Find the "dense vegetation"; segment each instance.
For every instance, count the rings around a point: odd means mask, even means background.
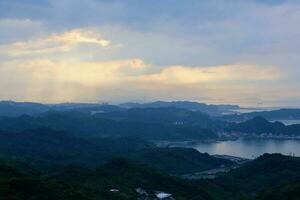
[[[230,138],[234,138],[234,136],[229,134],[219,134],[225,132],[239,132],[247,134],[251,137],[253,133],[259,135],[265,133],[271,133],[275,135],[282,135],[295,136],[299,135],[300,129],[300,125],[294,125],[286,126],[279,122],[272,123],[263,118],[272,119],[282,118],[285,119],[298,119],[300,115],[299,109],[284,109],[273,111],[256,112],[237,115],[230,115],[219,118],[212,114],[213,110],[220,112],[224,112],[235,108],[235,106],[225,105],[209,105],[192,102],[178,102],[155,102],[147,104],[138,104],[130,103],[117,106],[96,104],[64,104],[48,105],[32,103],[0,102],[0,124],[1,130],[12,131],[21,131],[43,127],[47,127],[56,130],[61,130],[69,132],[78,137],[90,138],[101,137],[137,137],[148,140],[175,140],[179,141],[186,140],[214,140]],[[227,122],[230,121],[244,121],[239,123]]]
[[[284,120],[291,119],[300,119],[300,109],[278,109],[280,110],[264,111],[260,111],[247,113],[230,115],[227,115],[220,117],[224,120],[231,121],[235,121],[239,122],[244,121],[257,117],[262,117],[268,120],[281,120],[286,119]]]
[[[235,124],[233,124],[226,128],[228,131],[232,131],[244,133],[253,134],[267,134],[271,133],[275,135],[287,135],[296,136],[300,134],[300,124],[290,125],[287,126],[282,123],[278,122],[274,122],[274,123],[268,121],[262,117],[256,117],[252,119],[247,121]]]
[[[217,182],[225,187],[234,190],[242,191],[251,194],[261,192],[267,190],[271,188],[275,188],[288,183],[300,180],[300,158],[296,157],[284,156],[280,154],[265,154],[252,161],[247,163],[241,167],[233,170],[226,174],[217,178]]]
[[[245,165],[219,177],[215,180],[208,180],[190,181],[171,176],[137,163],[123,159],[112,159],[110,162],[95,169],[89,169],[76,165],[71,165],[57,168],[51,172],[40,170],[40,165],[31,165],[30,167],[18,164],[18,160],[10,160],[0,159],[0,199],[15,200],[68,200],[85,199],[89,200],[104,199],[137,199],[143,195],[136,192],[137,187],[147,192],[148,198],[154,199],[156,190],[171,193],[175,199],[220,200],[293,200],[299,199],[299,158],[284,156],[277,154],[265,154],[259,158],[246,164]],[[26,163],[38,161],[32,160],[26,160]]]
[[[155,101],[157,102],[145,103],[144,104],[138,103],[126,103],[120,104],[121,107],[128,108],[162,108],[171,107],[189,110],[196,111],[200,111],[204,113],[206,113],[210,115],[220,115],[224,112],[226,112],[235,109],[239,109],[239,106],[235,105],[208,105],[204,103],[193,102],[189,101],[174,101],[170,102],[162,101]]]
[[[114,111],[127,109],[134,108],[166,108],[170,107],[182,109],[196,111],[200,111],[212,115],[221,115],[222,113],[232,109],[238,109],[239,107],[235,105],[209,105],[202,103],[186,101],[171,101],[173,102],[160,101],[142,104],[136,103],[124,103],[117,106],[103,104],[81,103],[72,103],[52,104],[54,105],[36,103],[26,102],[2,101],[0,101],[0,116],[20,116],[25,114],[29,115],[41,113],[47,111],[64,111],[68,110],[85,111],[99,111]]]
[[[295,181],[295,182],[288,183],[270,190],[268,190],[259,195],[258,198],[260,200],[299,200],[300,198],[300,183],[299,181]]]
[[[204,154],[192,149],[176,148],[158,148],[153,144],[137,138],[108,138],[88,139],[78,138],[68,133],[61,131],[54,131],[48,128],[42,128],[16,132],[8,132],[6,131],[0,132],[0,153],[13,156],[19,156],[37,159],[54,163],[58,165],[78,164],[87,167],[96,167],[105,163],[114,157],[124,157],[150,166],[164,171],[173,174],[189,173],[218,167],[221,165],[229,166],[234,164],[234,163],[224,159],[217,158]]]
[[[298,135],[300,129],[299,125],[286,126],[278,122],[272,123],[260,116],[241,123],[233,123],[221,121],[198,110],[211,107],[190,102],[156,102],[151,105],[126,105],[118,106],[91,104],[70,104],[48,105],[29,103],[1,102],[0,107],[0,116],[4,113],[8,115],[0,117],[0,199],[11,200],[57,200],[136,199],[155,199],[155,192],[160,191],[171,193],[175,199],[222,200],[300,200],[299,188],[300,174],[300,158],[285,156],[278,154],[266,154],[241,166],[230,160],[215,157],[192,149],[178,148],[162,148],[155,145],[152,141],[159,140],[173,140],[177,141],[188,140],[219,140],[219,132],[240,132],[248,135],[268,133],[290,135]],[[234,167],[230,172],[218,174],[215,180],[186,180],[180,179],[184,175],[222,167]],[[141,188],[143,194],[137,193],[136,188]],[[156,107],[162,104],[162,108]],[[229,106],[224,105],[224,109]]]
[[[47,112],[37,116],[31,116],[25,115],[18,117],[4,117],[0,118],[0,126],[2,130],[13,131],[21,131],[30,129],[34,129],[42,127],[47,127],[56,130],[61,130],[69,132],[79,137],[89,138],[94,137],[137,137],[150,140],[189,140],[193,139],[197,140],[208,139],[213,139],[217,138],[217,134],[214,131],[197,126],[179,126],[175,124],[143,122],[130,121],[124,120],[117,120],[107,119],[100,116],[83,113],[76,111],[63,112],[51,111],[52,112]]]
[[[226,167],[234,165],[234,162],[227,160],[223,159],[219,159],[215,157],[211,156],[206,153],[200,153],[194,149],[180,148],[153,148],[149,149],[145,149],[136,154],[135,160],[152,167],[172,174],[185,174],[188,172],[192,173],[211,169],[220,167],[221,166]]]
[[[115,159],[103,166],[93,170],[84,168],[77,166],[69,166],[55,172],[49,174],[41,173],[27,173],[21,172],[17,169],[11,166],[0,165],[0,199],[15,200],[77,200],[95,200],[100,198],[105,200],[118,199],[136,199],[142,195],[136,192],[136,188],[140,188],[147,192],[149,199],[154,199],[156,191],[161,191],[171,193],[174,198],[184,200],[198,200],[239,199],[239,195],[234,194],[225,191],[218,186],[211,183],[195,183],[167,175],[142,165],[138,165],[123,159]],[[112,188],[119,191],[111,191]]]

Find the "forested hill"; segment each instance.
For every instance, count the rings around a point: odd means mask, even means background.
[[[221,119],[227,121],[231,121],[240,122],[244,121],[257,117],[262,117],[266,119],[271,121],[280,120],[296,120],[300,119],[300,109],[281,109],[277,110],[267,111],[262,111],[246,113],[241,114],[227,115],[222,116]]]
[[[256,117],[254,118],[240,123],[232,124],[225,130],[229,131],[238,132],[250,134],[259,134],[257,135],[266,134],[280,135],[293,136],[299,136],[300,134],[300,126],[299,124],[291,125],[287,125],[287,126],[280,122],[270,122],[265,119],[262,117]]]
[[[300,180],[300,158],[296,157],[284,156],[280,154],[265,154],[254,160],[243,165],[242,167],[235,169],[221,177],[217,178],[217,182],[227,188],[231,188],[234,190],[242,191],[248,193],[248,194],[259,193],[269,189],[279,187],[284,184],[291,183],[295,182]]]
[[[75,110],[79,111],[100,112],[104,112],[120,110],[128,109],[133,108],[163,108],[170,107],[188,110],[193,111],[200,111],[207,114],[215,116],[215,115],[219,116],[226,112],[230,111],[234,109],[238,109],[239,107],[235,105],[210,105],[203,103],[194,102],[186,101],[174,101],[170,102],[162,101],[152,102],[143,104],[135,103],[125,103],[118,105],[113,105],[97,103],[71,103],[51,104],[47,104],[27,102],[1,101],[0,102],[0,116],[18,116],[26,114],[31,115],[38,114],[47,111],[60,111]]]
[[[299,171],[300,163],[299,158],[284,156],[277,154],[266,154],[258,158],[243,165],[243,166],[221,176],[215,180],[203,180],[195,181],[183,180],[129,160],[121,159],[114,159],[96,169],[88,169],[81,166],[72,165],[57,169],[50,173],[39,171],[39,166],[34,164],[35,170],[23,169],[24,165],[18,165],[11,161],[7,162],[0,157],[0,199],[29,200],[95,200],[100,198],[105,200],[122,199],[133,199],[146,198],[150,200],[158,199],[155,196],[157,191],[171,194],[175,199],[188,200],[271,200],[284,200],[299,199]]]
[[[175,119],[173,118],[174,111],[167,115],[170,119],[174,119],[173,123],[165,123],[162,121],[151,121],[156,115],[148,116],[146,114],[144,118],[140,117],[140,121],[125,119],[115,119],[117,118],[110,119],[106,118],[102,115],[92,115],[89,113],[84,113],[76,111],[50,111],[34,116],[25,115],[18,117],[4,117],[0,118],[0,129],[10,131],[20,131],[28,129],[33,129],[41,127],[47,127],[56,130],[60,130],[69,132],[79,137],[89,138],[94,137],[137,137],[152,140],[192,140],[215,139],[218,137],[215,131],[206,127],[209,125],[214,125],[213,121],[206,117],[202,120],[199,120],[198,123],[185,125],[176,123],[179,117]],[[156,113],[158,117],[163,112],[158,111]],[[182,117],[183,121],[185,118],[189,119],[189,117]],[[202,119],[203,115],[199,115]]]
[[[137,165],[126,160],[118,159],[114,159],[106,165],[95,170],[86,169],[81,167],[73,166],[67,167],[55,173],[44,175],[25,173],[19,171],[11,166],[0,165],[0,199],[12,200],[94,200],[98,199],[109,200],[131,200],[146,197],[145,195],[135,192],[138,189],[145,191],[149,199],[156,199],[155,192],[160,191],[166,192],[172,194],[174,198],[185,200],[191,199],[204,200],[211,200],[216,199],[207,191],[205,186],[196,184],[166,175],[144,166]]]
[[[169,102],[165,101],[155,101],[157,102],[143,103],[129,103],[131,102],[120,104],[119,106],[126,108],[162,108],[171,107],[189,110],[194,111],[199,111],[212,115],[216,116],[221,115],[225,112],[231,111],[237,109],[239,109],[239,106],[235,105],[211,105],[203,103],[188,101],[173,101]]]
[[[121,157],[133,160],[139,163],[144,164],[163,171],[170,174],[182,174],[196,172],[216,168],[222,165],[231,167],[234,163],[225,159],[216,158],[207,154],[201,153],[193,149],[177,148],[159,148],[149,142],[136,138],[107,138],[87,139],[74,137],[73,135],[62,131],[54,131],[48,128],[40,128],[38,129],[28,130],[20,132],[10,132],[4,131],[0,132],[0,154],[19,157],[24,157],[32,159],[37,159],[59,165],[77,164],[86,167],[96,167],[101,165],[116,157]]]

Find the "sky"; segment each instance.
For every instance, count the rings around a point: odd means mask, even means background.
[[[48,103],[71,102],[105,102],[116,103],[129,101],[144,102],[159,100],[189,100],[217,104],[238,104],[242,106],[253,107],[261,106],[300,107],[300,26],[300,1],[293,0],[134,0],[0,0],[0,100],[31,101]]]

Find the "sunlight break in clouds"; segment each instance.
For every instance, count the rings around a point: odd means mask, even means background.
[[[3,63],[0,69],[0,74],[4,77],[0,80],[1,86],[10,85],[11,89],[8,91],[4,88],[0,88],[4,92],[1,94],[12,97],[18,94],[19,98],[31,101],[62,102],[63,101],[88,101],[92,102],[96,99],[106,101],[114,101],[119,98],[132,99],[139,95],[149,98],[153,95],[163,99],[168,98],[185,99],[183,98],[201,99],[206,98],[214,101],[211,95],[215,99],[224,98],[228,101],[236,101],[239,95],[245,93],[258,94],[260,89],[253,90],[253,87],[249,87],[248,81],[260,82],[276,80],[280,78],[279,73],[275,68],[269,67],[238,65],[215,66],[205,67],[173,66],[166,66],[161,70],[149,73],[153,67],[139,59],[133,59],[129,60],[102,61],[94,62],[76,62],[41,60],[33,60],[22,62],[14,61]]]
[[[89,44],[96,45],[102,47],[108,47],[111,42],[102,38],[98,33],[91,30],[77,29],[69,31],[59,34],[55,34],[45,37],[34,40],[16,42],[12,44],[0,46],[0,51],[8,51],[9,55],[16,56],[20,55],[33,54],[33,53],[40,54],[53,52],[60,51],[68,51],[72,49],[76,45],[85,44]]]
[[[62,62],[47,60],[34,60],[18,62],[19,61],[13,61],[0,64],[0,90],[3,91],[1,95],[7,96],[9,98],[13,98],[17,95],[20,100],[33,101],[53,102],[76,101],[88,101],[92,102],[96,99],[104,99],[106,95],[114,94],[114,91],[110,89],[116,86],[122,85],[123,88],[127,87],[126,77],[132,75],[145,68],[146,66],[140,59],[133,59],[131,60],[123,60],[96,62],[82,62],[76,63],[60,61]],[[6,89],[9,84],[10,90]],[[104,95],[103,91],[107,91]]]
[[[279,71],[274,68],[269,66],[243,65],[225,65],[223,66],[199,67],[177,66],[171,66],[164,68],[159,72],[154,74],[146,75],[137,78],[142,82],[158,82],[162,84],[186,84],[203,83],[226,82],[237,82],[250,81],[271,80],[276,79],[280,77]]]
[[[96,44],[101,46],[104,47],[108,46],[110,43],[110,41],[102,39],[98,34],[92,31],[88,30],[88,31],[77,29],[76,29],[68,32],[66,32],[60,35],[54,35],[45,40],[46,42],[50,42],[66,44],[86,43]]]
[[[14,0],[12,1],[0,1],[0,65],[1,99],[21,99],[26,96],[33,100],[53,101],[64,100],[82,100],[97,101],[101,99],[112,101],[120,101],[145,99],[149,101],[166,99],[171,100],[181,99],[211,102],[242,103],[246,101],[250,105],[267,103],[263,106],[284,105],[300,106],[299,56],[300,46],[299,34],[300,2],[292,0],[267,1],[223,0],[201,1],[197,0],[151,1],[113,0],[39,0]],[[112,67],[118,65],[123,66],[125,61],[141,62],[140,67]],[[57,94],[60,87],[73,92]],[[26,66],[32,69],[25,70]],[[10,88],[9,92],[4,88]]]
[[[282,78],[283,74],[278,68],[270,66],[264,66],[252,64],[241,64],[206,66],[173,65],[157,66],[146,62],[140,58],[118,59],[103,60],[97,59],[104,51],[113,54],[115,49],[110,47],[112,43],[119,44],[101,37],[101,29],[75,29],[60,33],[55,33],[25,41],[19,41],[6,44],[0,46],[0,55],[7,55],[7,49],[12,58],[0,63],[0,89],[3,91],[1,95],[7,98],[16,98],[16,96],[21,100],[51,102],[78,101],[87,101],[92,102],[96,100],[113,101],[120,99],[128,100],[140,97],[150,98],[155,95],[158,99],[192,99],[196,100],[209,99],[212,103],[221,98],[223,102],[238,101],[240,95],[258,95],[264,92],[264,87],[257,88],[257,83],[268,83]],[[83,55],[96,55],[90,60]],[[85,44],[94,46],[86,51]],[[11,89],[5,90],[8,85]]]

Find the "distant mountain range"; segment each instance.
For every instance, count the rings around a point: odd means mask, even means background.
[[[171,107],[180,108],[195,111],[199,111],[210,114],[211,115],[219,115],[230,110],[235,110],[241,108],[237,105],[210,105],[203,103],[194,102],[188,101],[173,101],[169,102],[163,101],[155,101],[157,102],[143,103],[126,103],[120,104],[121,107],[128,108],[154,108]]]
[[[237,138],[235,134],[221,134],[224,133],[232,133],[237,132],[250,137],[254,134],[259,136],[269,134],[277,137],[280,135],[292,137],[300,135],[300,125],[291,125],[287,126],[279,122],[269,122],[268,120],[281,118],[286,119],[296,119],[300,117],[300,110],[296,109],[284,109],[272,111],[255,112],[246,114],[218,116],[212,116],[205,112],[196,110],[204,105],[193,102],[156,102],[148,104],[137,104],[137,107],[120,106],[97,104],[64,104],[48,105],[33,103],[22,103],[6,101],[7,102],[0,102],[0,130],[9,131],[21,131],[43,127],[47,127],[56,130],[69,132],[76,136],[84,138],[111,137],[137,137],[148,140],[165,140],[169,141],[188,140],[214,140],[230,138]],[[223,106],[223,108],[234,108],[234,106]],[[209,106],[216,108],[217,106]]]
[[[265,134],[266,136],[269,134],[273,134],[269,137],[281,135],[286,136],[300,136],[300,124],[291,125],[287,125],[287,126],[280,122],[270,122],[264,118],[262,117],[255,117],[252,119],[248,120],[244,122],[231,124],[230,126],[226,128],[227,131],[245,133],[249,134],[249,136],[252,136],[252,134],[260,135]]]
[[[206,113],[210,115],[220,115],[231,110],[240,108],[239,106],[233,105],[208,105],[203,103],[184,101],[176,101],[170,102],[160,101],[149,103],[142,104],[136,103],[126,103],[118,105],[114,105],[90,103],[73,103],[51,104],[45,104],[26,102],[2,101],[0,103],[0,116],[19,116],[25,114],[32,115],[51,110],[59,111],[74,110],[87,111],[96,113],[99,112],[105,112],[113,110],[118,110],[134,108],[160,108],[171,107],[185,109],[195,111],[200,111]]]
[[[19,116],[25,114],[31,115],[34,114],[40,113],[49,110],[49,106],[43,104],[26,102],[26,103],[21,102],[5,101],[1,101],[0,104],[0,116]]]
[[[280,110],[264,111],[255,112],[239,114],[229,115],[222,116],[221,119],[228,121],[233,121],[238,122],[245,121],[251,119],[255,117],[259,117],[259,116],[271,121],[278,120],[299,120],[300,118],[300,109],[278,109]]]

